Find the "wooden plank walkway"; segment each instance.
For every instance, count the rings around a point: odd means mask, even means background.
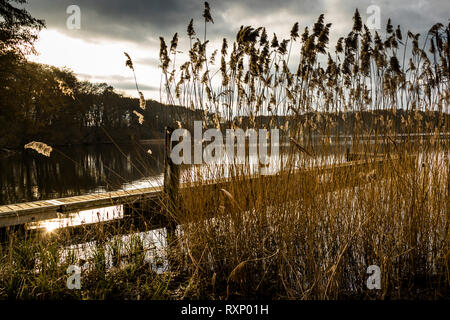
[[[103,193],[70,197],[41,201],[30,202],[0,206],[0,227],[4,227],[60,217],[62,213],[71,212],[132,203],[150,199],[159,200],[163,192],[163,186],[122,191],[118,191]],[[374,167],[378,165],[382,165],[388,159],[380,158],[375,159],[350,161],[338,164],[299,169],[294,170],[291,174],[313,173],[320,175],[332,172],[342,172],[350,168],[353,170],[360,170],[369,166]],[[201,187],[206,188],[222,188],[232,181],[236,182],[236,178],[223,178],[204,182]],[[190,188],[198,189],[199,186],[194,183],[180,184],[180,191],[185,191]],[[264,179],[271,176],[250,175],[241,178],[244,180],[253,180]]]
[[[46,219],[57,218],[62,212],[70,212],[124,204],[144,200],[158,198],[162,192],[162,187],[151,187],[132,190],[119,191],[70,197],[41,201],[30,202],[0,206],[0,227],[16,225]]]

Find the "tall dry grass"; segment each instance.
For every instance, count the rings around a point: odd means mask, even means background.
[[[205,116],[205,127],[235,128],[242,124],[242,117],[249,117],[249,127],[287,128],[290,136],[300,149],[293,145],[283,172],[269,179],[252,180],[244,177],[245,170],[235,165],[236,174],[225,188],[208,193],[203,190],[182,193],[178,209],[171,213],[182,229],[170,249],[178,260],[178,271],[188,279],[183,297],[220,299],[227,298],[278,298],[301,299],[380,298],[448,298],[450,278],[448,188],[448,136],[441,138],[442,133],[448,132],[449,72],[449,26],[434,24],[422,42],[419,34],[403,33],[399,25],[395,30],[389,19],[383,36],[366,28],[356,10],[353,28],[347,36],[340,38],[333,50],[328,39],[331,24],[326,24],[324,15],[320,16],[315,24],[300,34],[298,23],[294,24],[288,39],[269,38],[265,27],[242,26],[232,45],[224,38],[219,66],[213,69],[218,50],[208,49],[209,41],[197,39],[192,20],[188,27],[189,57],[184,63],[177,59],[178,33],[173,37],[169,49],[162,37],[160,55],[164,82],[162,88],[168,103],[203,109],[205,114],[215,114],[212,119]],[[324,175],[316,172],[293,173],[300,157],[304,166],[311,161],[307,151],[313,149],[316,162],[322,163],[332,148],[331,140],[344,134],[351,134],[351,151],[366,153],[362,158],[371,159],[371,152],[387,159],[381,168],[369,163],[366,171],[356,172],[352,169],[333,170]],[[367,267],[378,264],[382,272],[381,290],[369,290],[366,285]],[[207,170],[218,178],[224,177],[224,170],[211,165]],[[202,185],[203,167],[199,171],[192,183]],[[297,67],[292,71],[293,50],[299,52]],[[284,127],[278,123],[281,115],[288,120]],[[268,125],[259,121],[262,115],[270,118]],[[345,122],[344,130],[338,126],[340,116]],[[331,164],[339,164],[341,157],[335,157]],[[313,143],[316,136],[323,137],[320,143]],[[429,133],[418,140],[415,134]],[[364,136],[372,136],[374,144]]]
[[[77,258],[66,257],[62,267],[55,267],[57,252],[51,247],[65,243],[34,238],[32,245],[23,240],[12,240],[2,252],[0,275],[0,296],[19,298],[39,297],[106,298],[198,298],[221,299],[250,298],[297,299],[374,299],[417,298],[440,299],[449,297],[450,263],[448,136],[442,138],[440,134],[448,132],[449,72],[449,26],[435,24],[422,41],[419,35],[393,27],[390,19],[383,35],[366,29],[357,10],[352,30],[332,48],[328,39],[331,26],[322,14],[315,24],[301,32],[296,22],[288,39],[269,38],[265,27],[242,26],[232,44],[223,39],[222,49],[210,50],[207,38],[207,26],[214,18],[208,5],[204,12],[204,40],[197,39],[192,19],[187,29],[188,59],[180,63],[177,33],[169,44],[161,37],[160,57],[163,80],[161,88],[166,103],[204,111],[204,126],[224,129],[242,126],[280,128],[292,138],[284,169],[271,177],[248,176],[249,166],[231,165],[232,176],[218,188],[203,188],[206,176],[225,177],[229,171],[220,166],[193,167],[185,178],[190,185],[199,187],[190,192],[180,191],[178,202],[170,206],[169,217],[179,225],[175,239],[167,248],[172,270],[164,275],[153,273],[140,254],[148,248],[137,240],[130,250],[131,262],[108,271],[105,267],[105,253],[108,247],[121,259],[117,246],[131,244],[118,244],[99,226],[96,236],[99,240],[87,274],[87,281],[81,292],[66,291],[63,268]],[[364,166],[325,170],[297,170],[314,165],[341,165],[344,158],[344,148],[337,149],[333,142],[343,135],[351,135],[350,152],[363,152],[362,158],[368,160]],[[369,265],[379,265],[381,272],[381,290],[369,290],[366,285]],[[372,152],[386,160],[380,168],[373,160]],[[51,256],[36,268],[34,256]],[[127,66],[134,70],[131,58],[127,54]],[[262,115],[269,119],[268,124],[262,121]],[[118,232],[135,231],[121,228]],[[293,68],[294,59],[299,63]]]

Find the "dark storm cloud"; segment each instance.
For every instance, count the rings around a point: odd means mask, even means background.
[[[377,0],[354,0],[352,1],[339,1],[340,11],[348,14],[351,22],[351,16],[357,7],[362,17],[367,17],[368,15],[366,11],[369,6],[374,5],[380,7],[381,21],[381,28],[384,32],[388,18],[391,18],[393,26],[400,25],[403,30],[409,30],[413,32],[426,33],[430,29],[432,25],[438,22],[445,24],[449,22],[448,20],[450,11],[450,1],[428,0]],[[332,15],[332,11],[327,14]]]
[[[160,60],[156,58],[137,58],[139,59],[135,59],[134,62],[135,63],[139,65],[145,65],[154,67],[158,67],[160,64]]]
[[[294,22],[299,21],[301,32],[307,25],[312,25],[320,14],[324,13],[326,22],[333,22],[330,37],[330,47],[334,47],[335,42],[339,36],[346,36],[351,29],[353,13],[357,7],[365,23],[368,16],[366,10],[371,5],[379,5],[381,16],[381,35],[384,31],[387,19],[391,17],[394,27],[400,24],[405,35],[406,29],[424,35],[434,23],[440,22],[445,24],[449,23],[450,1],[430,0],[301,0],[209,0],[215,24],[208,24],[208,39],[215,40],[225,37],[232,41],[241,24],[267,27],[268,33],[272,34],[272,28],[281,27],[287,33]],[[128,41],[159,52],[159,36],[164,36],[168,43],[174,33],[178,32],[182,40],[186,40],[186,27],[192,17],[195,22],[194,26],[198,37],[203,39],[204,26],[202,15],[204,7],[204,0],[42,0],[30,0],[27,9],[36,17],[46,20],[48,29],[55,29],[71,37],[93,42],[100,40],[121,41]],[[67,15],[66,10],[68,5],[79,5],[81,12],[81,30],[69,30],[66,26]],[[133,82],[128,79],[118,79],[113,76],[105,77],[105,81],[120,89],[133,89]],[[152,58],[135,59],[134,63],[155,67],[159,65],[158,59]],[[156,90],[152,86],[147,90]]]
[[[89,40],[89,38],[110,38],[133,41],[143,41],[149,38],[157,39],[161,35],[168,37],[177,32],[184,34],[190,19],[194,18],[199,36],[203,36],[203,22],[202,17],[204,2],[197,0],[126,0],[63,0],[59,1],[49,0],[33,0],[27,6],[33,15],[46,20],[48,28],[57,29],[75,37],[79,37]],[[223,19],[222,12],[231,7],[237,7],[248,14],[261,17],[261,25],[264,25],[264,16],[281,8],[304,15],[310,13],[319,13],[323,4],[323,0],[290,0],[279,2],[271,0],[227,1],[214,1],[209,1],[215,23],[208,26],[208,34],[213,36],[217,34],[221,37],[231,37],[239,29],[239,25],[233,25]],[[66,22],[68,15],[66,11],[67,7],[73,4],[78,5],[81,10],[81,30],[75,32],[66,28]]]
[[[168,38],[176,31],[184,35],[189,19],[194,18],[199,36],[203,36],[203,25],[202,21],[203,1],[199,0],[99,0],[62,0],[58,1],[50,0],[34,0],[29,2],[28,7],[34,16],[45,19],[49,28],[57,29],[72,36],[92,40],[100,38],[107,38],[137,42],[143,42],[152,39],[154,43],[145,42],[150,45],[158,45],[158,37],[162,35]],[[383,26],[388,17],[393,18],[393,23],[418,32],[427,30],[434,23],[438,21],[447,23],[450,10],[450,1],[404,0],[389,1],[385,0],[361,0],[341,1],[319,0],[287,0],[283,1],[265,0],[237,0],[219,1],[211,0],[210,3],[215,24],[208,27],[208,36],[233,37],[240,26],[229,21],[224,21],[223,13],[230,8],[237,8],[247,16],[260,19],[260,25],[266,25],[265,19],[267,15],[283,9],[294,16],[298,14],[299,18],[309,16],[314,19],[321,13],[331,16],[338,11],[348,16],[342,23],[350,23],[353,12],[357,6],[364,18],[367,7],[373,4],[380,6]],[[66,28],[67,7],[73,4],[77,5],[81,8],[82,18],[81,30],[74,32]],[[312,23],[313,19],[309,21],[300,21],[303,29],[305,23]],[[339,3],[330,9],[329,3]]]

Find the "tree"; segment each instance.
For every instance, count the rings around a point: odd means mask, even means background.
[[[12,5],[12,3],[23,5],[28,2],[25,0],[0,0],[0,15],[2,19],[0,19],[0,53],[3,54],[10,51],[23,56],[24,54],[35,53],[34,45],[33,45],[38,36],[38,32],[45,27],[45,22],[42,20],[34,18],[24,9],[18,8]]]
[[[30,78],[38,75],[26,61],[25,56],[31,53],[35,53],[34,43],[38,36],[38,32],[45,27],[45,21],[33,18],[25,9],[17,7],[27,3],[27,0],[0,0],[0,101],[0,145],[9,141],[13,141],[18,136],[18,132],[27,124],[23,115],[29,115],[35,113],[35,107],[33,104],[33,95],[29,93],[31,89],[31,83]]]

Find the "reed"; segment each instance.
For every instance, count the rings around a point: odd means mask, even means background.
[[[245,165],[191,167],[183,180],[200,187],[209,175],[220,179],[232,173],[227,188],[208,192],[182,192],[168,215],[179,226],[176,238],[166,250],[174,264],[170,270],[161,274],[154,272],[141,254],[151,248],[137,238],[122,243],[114,240],[113,232],[103,233],[100,226],[96,232],[96,247],[81,291],[68,291],[62,278],[66,266],[74,262],[74,255],[65,256],[62,263],[56,263],[64,238],[56,239],[11,240],[8,246],[2,249],[0,276],[0,297],[27,298],[117,298],[296,299],[449,299],[450,263],[448,137],[440,137],[449,129],[449,27],[438,23],[432,27],[422,42],[419,35],[393,27],[390,19],[383,36],[367,29],[356,10],[353,29],[332,48],[329,43],[330,25],[321,14],[316,23],[300,32],[299,24],[295,22],[288,39],[270,38],[265,27],[242,26],[233,42],[224,38],[220,49],[208,50],[207,25],[213,21],[211,8],[206,4],[203,15],[205,26],[203,41],[196,37],[192,19],[187,29],[189,47],[187,60],[183,62],[176,58],[182,38],[176,32],[168,48],[165,39],[160,39],[163,102],[203,111],[204,127],[231,128],[281,128],[292,141],[281,172],[269,178],[249,179],[251,168]],[[295,169],[315,165],[339,165],[345,161],[344,152],[333,145],[334,139],[347,135],[352,136],[349,148],[368,160],[367,171],[356,173],[352,169],[334,170],[321,174],[312,171],[296,174]],[[369,265],[378,265],[381,271],[381,290],[369,290],[366,284]],[[105,268],[106,252],[112,252],[114,268]],[[381,168],[374,165],[373,154],[386,160]],[[127,55],[127,65],[134,71],[131,57]],[[121,263],[124,255],[133,258],[127,263]],[[122,233],[135,231],[131,228],[114,231]],[[216,55],[220,52],[220,64],[215,64]],[[128,247],[128,254],[121,253],[123,246]],[[42,264],[35,266],[37,255]],[[292,68],[294,56],[299,62]]]
[[[204,127],[234,128],[241,126],[243,117],[248,119],[247,127],[285,128],[293,143],[283,173],[258,184],[244,178],[251,168],[230,165],[234,175],[228,189],[209,194],[183,193],[178,210],[172,214],[182,229],[177,242],[171,249],[178,258],[179,273],[186,274],[188,285],[183,297],[220,299],[239,298],[334,299],[351,298],[449,298],[448,138],[439,139],[441,133],[448,131],[449,27],[438,23],[431,28],[421,48],[419,35],[393,28],[389,19],[384,37],[364,26],[356,9],[353,28],[347,36],[339,39],[333,53],[328,38],[331,26],[323,15],[300,35],[298,22],[294,24],[288,39],[280,39],[274,34],[270,40],[264,27],[241,26],[233,43],[223,39],[220,66],[212,67],[217,50],[208,49],[209,41],[194,40],[195,32],[190,22],[187,35],[191,44],[188,61],[175,63],[162,44],[161,57],[166,102],[204,110]],[[373,153],[391,160],[380,169],[372,167],[366,172],[331,172],[328,177],[306,174],[299,176],[292,173],[299,165],[322,164],[333,152],[332,139],[346,134],[352,136],[350,148],[369,160]],[[382,272],[381,290],[369,290],[366,285],[369,265],[378,265]],[[198,172],[185,177],[194,184],[203,184],[205,168],[197,168]],[[221,178],[226,175],[220,167],[210,166],[208,175]],[[299,52],[297,67],[292,71],[292,53]],[[377,138],[374,146],[363,138],[367,135]],[[340,164],[342,157],[331,157],[331,164]],[[414,134],[431,134],[421,139],[414,138]],[[322,137],[322,142],[313,143],[316,136]],[[212,19],[205,16],[205,27]],[[426,121],[423,115],[433,115]],[[280,124],[280,116],[287,121]]]

